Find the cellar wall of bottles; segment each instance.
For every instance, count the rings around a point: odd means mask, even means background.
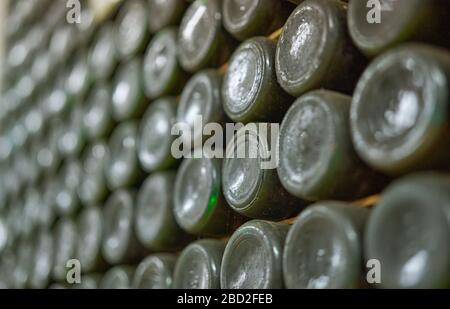
[[[0,120],[0,288],[66,288],[219,289],[344,288],[450,288],[450,2],[442,0],[349,1],[337,0],[143,0],[109,1],[107,9],[86,1],[19,0],[10,2],[4,27],[5,47],[1,65]]]

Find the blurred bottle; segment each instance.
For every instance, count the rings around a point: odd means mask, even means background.
[[[143,81],[146,94],[150,99],[155,99],[162,96],[171,95],[176,95],[180,93],[187,79],[187,75],[181,68],[178,62],[177,53],[178,48],[176,39],[177,29],[170,27],[172,28],[167,28],[157,33],[150,43],[145,54],[143,64]]]
[[[180,26],[178,36],[178,44],[179,48],[178,55],[181,64],[184,69],[189,72],[193,72],[210,67],[217,67],[226,62],[235,45],[231,37],[227,34],[222,25],[222,6],[220,1],[216,0],[207,1],[197,0],[190,5],[183,17]]]
[[[363,232],[366,220],[369,214],[369,209],[340,202],[320,202],[309,207],[299,215],[295,223],[290,229],[286,241],[283,257],[284,282],[287,288],[300,289],[328,289],[332,288],[342,289],[362,287],[363,276],[362,272],[363,266]]]
[[[112,109],[112,92],[109,85],[99,83],[94,86],[83,105],[84,112],[83,119],[83,128],[87,137],[91,141],[100,139],[109,136],[114,126],[114,123]]]
[[[104,225],[103,214],[100,208],[95,206],[94,206],[84,208],[78,217],[77,222],[77,229],[78,233],[77,238],[77,242],[75,245],[76,258],[79,259],[83,273],[91,273],[94,271],[101,271],[105,269],[106,263],[101,253]],[[86,279],[83,276],[82,280]]]
[[[100,282],[99,287],[101,289],[130,289],[132,286],[132,280],[134,271],[131,266],[116,266],[104,274]]]
[[[118,60],[118,52],[117,52],[114,40],[114,33],[115,29],[113,24],[111,22],[107,22],[102,25],[98,31],[95,36],[94,41],[91,46],[88,57],[89,61],[89,65],[92,70],[92,74],[97,81],[106,81],[110,79],[114,72],[117,66]]]
[[[103,140],[90,145],[85,151],[83,155],[82,172],[83,176],[78,188],[78,194],[84,205],[88,206],[95,205],[104,201],[108,193],[107,182],[105,174],[107,165],[106,164],[106,160],[108,156],[108,146]]]
[[[275,68],[275,58],[276,42],[270,39],[261,37],[257,37],[248,40],[241,44],[233,54],[228,64],[228,68],[223,81],[222,90],[223,103],[226,114],[234,121],[245,123],[259,121],[280,121],[288,108],[293,99],[283,91],[277,82]]]
[[[450,47],[450,41],[448,35],[450,12],[450,3],[445,0],[437,0],[423,1],[419,0],[403,1],[381,1],[379,7],[375,4],[368,5],[365,1],[353,0],[349,2],[348,15],[348,25],[350,33],[354,42],[363,52],[369,56],[375,56],[404,41],[424,41],[439,44]]]
[[[137,267],[134,275],[132,287],[138,289],[171,289],[173,284],[173,273],[177,257],[178,256],[171,254],[154,254],[156,255],[151,255],[144,259]]]
[[[138,57],[127,62],[123,63],[116,73],[114,80],[112,99],[113,116],[116,121],[122,121],[141,116],[141,115],[149,103],[144,94],[143,87],[142,88],[141,61]]]
[[[124,1],[116,19],[115,40],[116,47],[122,59],[128,59],[143,51],[147,45],[150,37],[148,30],[148,23],[147,8],[145,2],[141,0]]]
[[[222,262],[220,280],[222,289],[279,289],[283,287],[282,261],[282,255],[285,239],[290,225],[257,220],[253,220],[240,227],[232,236],[228,242],[224,254]]]
[[[149,172],[160,170],[164,170],[173,167],[178,161],[172,156],[171,147],[176,137],[171,134],[171,130],[175,124],[176,120],[176,116],[177,100],[172,97],[166,97],[153,101],[145,113],[140,123],[138,143],[138,154],[139,160],[143,168]]]
[[[66,266],[68,261],[76,258],[77,229],[75,222],[70,218],[66,217],[66,218],[63,217],[58,220],[53,231],[54,249],[54,253],[52,269],[52,277],[56,282],[65,281],[68,269]]]
[[[112,190],[119,188],[128,187],[135,185],[142,179],[143,173],[140,168],[137,153],[137,132],[138,130],[136,121],[129,121],[120,124],[113,132],[109,140],[109,151],[107,152],[106,165],[106,178],[108,183],[108,187]]]
[[[352,43],[347,33],[346,16],[346,4],[338,0],[306,0],[295,9],[287,21],[278,42],[276,54],[276,67],[278,82],[287,92],[294,96],[299,96],[312,89],[323,88],[340,91],[346,93],[352,93],[355,84],[366,62]]]
[[[358,157],[353,147],[349,125],[349,114],[351,103],[351,97],[328,90],[317,90],[304,95],[297,100],[289,110],[282,123],[280,135],[280,163],[278,167],[278,173],[282,184],[290,193],[300,198],[311,201],[331,199],[353,200],[380,191],[385,180],[367,167]]]
[[[220,271],[222,258],[226,243],[222,240],[202,239],[191,244],[183,250],[177,261],[175,266],[173,288],[178,289],[220,289]]]
[[[83,126],[83,112],[82,101],[77,100],[67,114],[63,116],[63,131],[58,143],[59,152],[65,157],[74,156],[78,156],[83,150],[85,146],[87,141],[85,132]]]
[[[181,248],[192,239],[177,225],[174,215],[174,209],[173,196],[175,179],[176,175],[175,172],[159,172],[151,175],[144,181],[137,196],[135,227],[137,236],[141,243],[149,249],[157,251],[166,250],[172,250]]]
[[[367,260],[378,260],[380,267],[380,282],[374,285],[385,288],[450,288],[450,179],[449,174],[423,173],[408,176],[397,181],[383,193],[381,200],[374,209],[369,219],[365,235],[365,253]]]
[[[92,72],[89,66],[88,62],[87,53],[83,50],[78,49],[69,67],[69,72],[67,78],[65,82],[65,88],[67,93],[78,101],[79,100],[84,101],[87,94],[93,83],[93,79]]]
[[[147,0],[148,11],[148,25],[150,33],[156,33],[161,30],[169,26],[173,26],[178,25],[182,18],[187,5],[187,1],[171,0]]]
[[[248,38],[261,35],[266,36],[270,34],[282,26],[289,15],[290,7],[285,1],[261,0],[224,0],[222,4],[224,26],[230,34],[239,40],[243,41]]]
[[[256,126],[246,127],[241,128],[229,142],[226,151],[226,159],[224,159],[222,167],[222,188],[224,196],[229,205],[237,212],[247,217],[258,219],[262,219],[279,220],[287,218],[295,214],[303,208],[305,203],[291,195],[282,187],[276,169],[277,155],[276,144],[272,142],[275,138],[272,133],[273,126],[269,124],[263,124],[268,126],[266,134]],[[273,166],[269,166],[270,162],[267,160],[272,160]],[[263,165],[267,164],[267,168]]]
[[[54,247],[53,238],[50,232],[46,229],[42,229],[37,232],[35,242],[35,247],[33,255],[32,268],[32,273],[30,279],[30,288],[41,289],[46,288],[49,283],[53,267]]]
[[[386,173],[397,175],[420,169],[429,169],[450,168],[450,145],[448,141],[450,137],[449,118],[450,101],[448,95],[448,91],[450,83],[450,54],[445,50],[425,45],[409,44],[389,51],[376,59],[366,70],[360,80],[354,95],[351,110],[351,126],[354,145],[360,156],[369,164],[375,168]]]
[[[103,210],[104,230],[102,249],[103,256],[108,263],[112,265],[129,262],[133,262],[140,258],[144,252],[143,248],[136,238],[134,227],[135,209],[135,203],[134,194],[130,191],[120,190],[113,193],[108,199]]]
[[[243,220],[233,212],[227,204],[221,192],[221,160],[217,159],[204,159],[185,159],[182,163],[177,174],[174,190],[175,218],[179,225],[186,231],[192,234],[211,236],[218,236],[225,235],[233,231]]]
[[[58,186],[58,190],[57,194],[55,198],[56,210],[57,214],[61,216],[70,216],[76,213],[79,209],[81,205],[77,192],[78,187],[79,187],[83,177],[81,163],[76,159],[67,159],[64,164],[60,169],[58,177],[59,181]]]

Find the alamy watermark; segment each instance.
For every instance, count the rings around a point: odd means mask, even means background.
[[[394,2],[399,1],[397,0],[367,0],[366,7],[369,9],[366,16],[366,19],[369,24],[380,24],[382,21],[382,12],[385,11],[392,11],[393,9]]]
[[[81,4],[79,0],[67,0],[66,5],[66,7],[68,10],[66,15],[66,19],[67,23],[72,24],[80,24],[81,22]]]

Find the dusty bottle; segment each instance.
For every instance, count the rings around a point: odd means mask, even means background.
[[[87,99],[84,103],[83,110],[84,108],[83,127],[88,139],[95,140],[103,138],[109,135],[113,129],[114,123],[112,109],[112,93],[110,87],[105,84],[97,84],[94,89],[92,89]]]
[[[156,255],[151,255],[144,259],[137,267],[133,278],[133,282],[132,287],[138,289],[171,289],[173,284],[173,273],[177,257],[178,256],[171,254],[154,254]]]
[[[147,0],[148,10],[148,25],[150,33],[156,33],[161,30],[169,26],[174,26],[179,24],[187,6],[187,4],[185,1],[171,0],[167,0],[163,1],[159,0]]]
[[[229,62],[227,71],[225,74],[222,86],[222,93],[224,110],[233,121],[246,123],[260,121],[269,121],[276,122],[281,121],[284,114],[293,100],[278,84],[275,70],[275,58],[276,42],[270,39],[262,37],[256,37],[248,40],[241,44],[233,54]]]
[[[367,260],[377,259],[381,266],[381,283],[376,285],[386,288],[450,288],[450,245],[449,241],[450,229],[450,179],[448,174],[428,173],[410,175],[397,181],[383,193],[381,200],[374,209],[369,219],[365,233],[365,251]]]
[[[114,40],[114,25],[111,23],[104,23],[96,35],[88,56],[89,60],[89,64],[92,70],[92,73],[95,79],[99,81],[105,81],[109,79],[113,74],[117,66],[118,60],[118,56]]]
[[[322,88],[348,93],[352,93],[355,84],[366,62],[352,42],[347,33],[346,16],[346,4],[338,0],[305,0],[292,13],[286,23],[279,39],[275,58],[278,81],[287,92],[294,96],[299,96],[310,90]]]
[[[299,215],[295,223],[290,229],[286,241],[283,257],[284,282],[287,288],[302,289],[338,289],[357,288],[362,286],[364,264],[363,253],[363,232],[369,213],[369,209],[340,202],[320,202],[309,207]]]
[[[369,66],[362,76],[354,93],[350,115],[353,140],[356,150],[363,159],[373,167],[383,172],[396,175],[405,173],[420,169],[427,169],[450,168],[450,146],[448,142],[450,135],[449,123],[450,119],[448,112],[450,105],[450,100],[448,96],[448,89],[450,82],[450,56],[446,50],[424,45],[414,44],[409,44],[389,51],[378,58]]]
[[[34,253],[34,259],[32,263],[32,274],[30,278],[30,287],[37,289],[42,289],[46,287],[50,281],[53,264],[53,260],[54,248],[53,239],[51,233],[45,229],[40,229],[36,236],[36,239]]]
[[[56,211],[60,216],[72,215],[76,213],[81,205],[78,195],[77,191],[84,176],[82,172],[82,168],[80,162],[75,159],[66,160],[59,173],[59,188],[55,200]]]
[[[173,288],[178,289],[220,289],[220,273],[222,258],[226,243],[221,240],[204,239],[193,243],[183,250],[177,261],[175,266]]]
[[[289,225],[258,220],[253,220],[240,227],[232,236],[228,242],[225,250],[222,262],[220,280],[222,289],[278,289],[283,288],[282,257],[281,252],[283,252],[286,235],[289,229]]]
[[[131,289],[134,270],[131,266],[115,266],[105,273],[102,278],[99,284],[99,289]]]

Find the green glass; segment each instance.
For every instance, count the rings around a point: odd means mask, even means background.
[[[115,39],[116,48],[122,58],[130,58],[143,51],[147,45],[150,36],[147,28],[148,24],[147,8],[145,2],[142,0],[136,0],[132,1],[128,1],[123,3],[116,20]]]
[[[204,239],[195,242],[191,244],[183,250],[176,263],[174,273],[173,288],[178,289],[220,289],[220,271],[223,253],[225,248],[226,242],[220,240]]]
[[[289,8],[284,1],[262,0],[224,0],[222,5],[224,26],[236,39],[243,41],[248,38],[261,35],[266,36],[270,34],[274,31],[283,26],[284,23],[289,14]]]
[[[141,61],[138,57],[134,59],[122,64],[115,76],[113,88],[112,101],[113,117],[117,122],[139,117],[144,111],[148,104],[148,101],[145,96],[142,85],[141,66]]]
[[[423,1],[419,0],[403,1],[387,1],[381,2],[381,9],[379,15],[376,13],[377,5],[372,3],[369,7],[365,1],[354,0],[349,2],[348,13],[348,27],[352,38],[355,43],[363,52],[369,56],[374,56],[383,52],[396,45],[405,41],[423,41],[450,46],[450,41],[448,37],[448,22],[450,15],[450,4],[446,1],[437,0]]]
[[[207,1],[201,0],[197,0],[190,5],[183,17],[179,29],[178,37],[179,53],[179,60],[182,67],[189,72],[194,72],[209,67],[217,67],[226,62],[235,44],[223,28],[222,23],[222,11],[221,2],[216,0]]]
[[[136,234],[141,243],[151,250],[174,250],[182,247],[192,239],[185,234],[176,222],[174,215],[174,208],[173,195],[176,172],[159,172],[151,175],[144,181],[139,191],[137,198],[137,206],[135,224]]]
[[[66,279],[67,271],[66,265],[68,261],[75,258],[76,251],[77,235],[77,227],[75,223],[72,219],[68,218],[60,218],[56,223],[56,225],[53,231],[54,247],[54,254],[52,272],[52,276],[54,280],[58,281],[62,281]]]
[[[135,234],[134,227],[135,203],[134,192],[123,190],[115,191],[108,199],[103,210],[104,229],[102,249],[103,256],[109,264],[114,265],[119,263],[134,262],[142,256],[144,250],[138,241]]]
[[[117,66],[118,60],[118,56],[114,40],[114,33],[115,29],[113,24],[111,22],[107,22],[103,24],[95,36],[94,42],[92,45],[88,56],[89,60],[89,65],[92,70],[92,74],[97,81],[105,81],[109,79],[113,74]]]
[[[55,83],[54,88],[49,91],[47,99],[43,106],[43,110],[44,114],[46,114],[50,117],[60,117],[67,112],[73,104],[73,97],[70,97],[63,87],[62,82],[59,81]],[[58,76],[59,79],[65,78],[65,76]]]
[[[41,229],[36,235],[34,254],[34,258],[32,264],[32,271],[30,279],[30,287],[37,289],[42,289],[46,287],[49,283],[53,266],[53,259],[54,249],[53,238],[50,232],[45,229]]]
[[[171,289],[173,284],[173,273],[177,257],[178,256],[171,254],[157,254],[155,255],[151,255],[144,259],[137,267],[134,275],[132,287],[138,289]]]
[[[421,173],[408,176],[397,181],[383,193],[381,200],[374,209],[369,219],[365,234],[365,253],[367,260],[377,259],[381,265],[381,283],[374,286],[386,288],[450,288],[450,244],[449,240],[450,230],[450,178],[448,174],[426,173]]]
[[[314,201],[330,199],[347,200],[356,199],[379,191],[384,183],[382,178],[366,166],[358,157],[352,143],[349,120],[351,97],[336,92],[325,90],[316,90],[308,93],[298,99],[289,110],[282,123],[280,134],[280,160],[278,168],[278,173],[282,184],[290,193],[305,200]]]
[[[253,220],[240,227],[232,236],[228,242],[223,256],[220,279],[222,289],[283,289],[282,256],[286,235],[289,229],[289,225],[258,220]]]
[[[171,95],[176,95],[180,93],[187,79],[187,75],[181,68],[178,62],[177,53],[177,28],[171,27],[163,30],[157,33],[150,43],[145,54],[143,64],[143,79],[144,87],[147,97],[154,99],[162,96]]]
[[[351,126],[354,144],[359,154],[368,164],[383,172],[396,175],[410,172],[419,169],[450,168],[450,146],[448,142],[450,135],[448,111],[450,107],[449,91],[450,77],[450,54],[445,50],[425,45],[409,44],[390,51],[376,59],[366,70],[360,80],[354,94],[351,110]]]
[[[76,40],[73,39],[76,37],[76,28],[71,25],[66,23],[59,25],[55,29],[50,39],[49,46],[49,51],[51,56],[52,66],[57,66],[66,63],[69,58],[72,54],[76,46]]]
[[[340,202],[320,202],[309,207],[299,215],[295,223],[290,229],[286,241],[283,257],[284,282],[287,288],[298,289],[344,289],[361,287],[363,263],[363,230],[369,214],[369,209]]]
[[[176,119],[177,100],[172,97],[166,97],[153,102],[146,111],[140,123],[138,147],[138,154],[139,160],[143,168],[149,172],[160,170],[164,170],[173,167],[178,161],[171,155],[171,146],[177,136],[171,135],[171,128],[175,125]]]
[[[76,101],[74,105],[66,115],[64,115],[63,120],[64,124],[63,131],[58,143],[59,151],[63,157],[71,156],[76,156],[80,154],[83,150],[85,146],[87,141],[85,132],[83,126],[83,106],[81,105],[81,101]]]
[[[204,159],[185,159],[182,163],[178,171],[174,188],[175,218],[178,223],[183,229],[192,234],[215,236],[225,235],[232,231],[241,221],[232,211],[227,204],[221,192],[221,160],[217,159]]]
[[[351,93],[358,78],[366,63],[357,48],[353,46],[346,29],[346,4],[338,0],[305,0],[292,13],[286,23],[279,39],[275,58],[278,81],[285,91],[294,96],[299,96],[310,90],[324,88],[347,93]]]
[[[226,157],[223,162],[222,169],[222,190],[226,200],[233,210],[247,217],[258,219],[279,220],[287,218],[299,212],[305,204],[303,201],[296,198],[288,193],[281,184],[276,169],[276,159],[275,149],[269,149],[270,140],[274,138],[273,134],[278,133],[273,129],[273,125],[269,125],[266,136],[259,130],[256,125],[249,127],[244,127],[237,131],[234,137],[227,146]],[[267,159],[272,160],[272,164]]]
[[[114,124],[111,101],[112,99],[112,92],[110,88],[107,84],[97,84],[91,91],[87,99],[84,103],[84,108],[83,127],[87,137],[91,140],[95,140],[103,138],[109,135],[113,128]]]
[[[51,66],[55,63],[52,62],[50,52],[47,50],[40,50],[34,58],[34,60],[31,66],[31,75],[33,79],[37,85],[41,85],[47,82],[50,76],[54,69],[55,68]]]
[[[43,129],[45,125],[44,120],[45,122],[45,114],[43,110],[42,105],[43,98],[41,98],[39,103],[32,106],[30,108],[26,113],[24,120],[24,125],[31,139],[38,135]]]
[[[75,245],[76,258],[81,262],[83,273],[90,273],[94,271],[103,270],[105,267],[106,263],[103,258],[101,252],[104,223],[102,211],[99,207],[92,206],[84,209],[77,218],[77,231],[78,229],[77,242]]]
[[[208,69],[200,72],[195,75],[189,80],[184,89],[181,96],[177,111],[177,122],[187,125],[192,133],[190,141],[184,141],[184,143],[191,143],[191,148],[196,148],[198,144],[201,144],[203,140],[202,132],[198,132],[198,130],[194,130],[195,123],[198,119],[195,118],[201,115],[203,124],[204,125],[211,122],[222,123],[225,121],[225,113],[222,106],[221,89],[222,79],[218,72],[215,70]]]
[[[63,216],[69,216],[75,214],[78,210],[81,205],[77,192],[79,186],[80,186],[83,176],[84,178],[82,167],[80,163],[77,159],[67,159],[64,163],[59,172],[59,176],[58,191],[55,200],[56,211],[58,215]]]
[[[137,133],[138,129],[136,121],[129,121],[121,124],[114,130],[109,140],[109,152],[107,152],[106,167],[106,178],[110,189],[114,189],[132,186],[141,180],[143,172],[140,168],[137,153]]]
[[[107,272],[105,273],[100,282],[99,287],[101,289],[130,289],[131,287],[134,270],[131,266],[117,266],[112,268]]]
[[[92,85],[93,77],[91,71],[89,67],[87,55],[85,51],[79,51],[74,59],[71,64],[67,78],[65,82],[65,88],[68,94],[81,100],[84,100],[87,93]]]
[[[271,120],[277,122],[281,120],[293,99],[283,91],[277,82],[275,67],[275,58],[276,42],[270,39],[261,37],[257,37],[248,40],[241,44],[235,52],[229,62],[227,71],[224,78],[222,86],[222,93],[224,110],[233,121],[246,123],[251,122]]]
[[[89,146],[85,151],[83,155],[82,171],[83,175],[78,190],[78,194],[84,205],[95,205],[102,202],[106,197],[108,193],[107,182],[105,174],[106,167],[106,162],[109,150],[108,145],[103,141],[99,141]]]
[[[171,0],[147,0],[148,12],[148,25],[150,33],[156,33],[161,30],[169,26],[173,26],[177,25],[180,21],[182,17],[187,6],[187,4],[185,1]]]

